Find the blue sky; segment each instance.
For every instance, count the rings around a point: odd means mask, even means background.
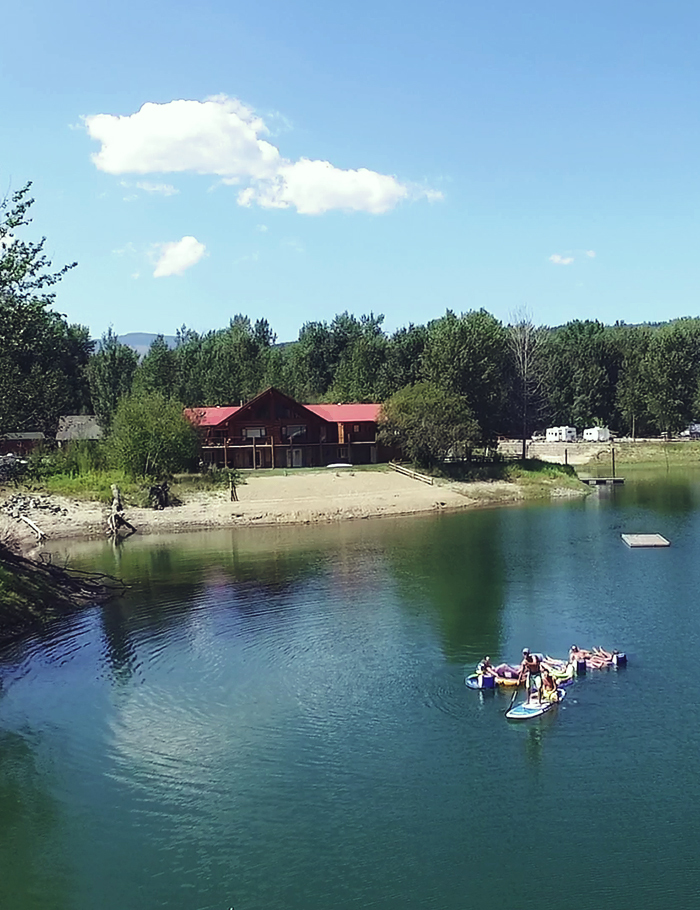
[[[699,6],[689,2],[513,2],[357,0],[352,4],[296,2],[113,3],[25,1],[3,10],[4,49],[0,58],[0,186],[5,193],[32,179],[35,198],[33,236],[44,234],[53,263],[80,262],[59,287],[57,308],[98,335],[106,329],[172,333],[183,323],[200,331],[224,326],[237,312],[268,319],[280,340],[292,340],[307,320],[330,319],[340,311],[384,313],[387,330],[482,306],[503,320],[525,306],[539,323],[558,324],[573,318],[654,322],[698,312],[699,102]]]

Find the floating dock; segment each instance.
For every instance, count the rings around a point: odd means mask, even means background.
[[[620,477],[578,477],[584,483],[592,486],[611,485],[617,485],[624,484],[624,478]]]
[[[631,548],[646,547],[650,547],[654,548],[670,546],[670,541],[659,534],[621,534],[621,538],[627,546]]]

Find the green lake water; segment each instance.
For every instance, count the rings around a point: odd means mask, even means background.
[[[130,539],[117,552],[104,543],[73,543],[65,551],[74,566],[121,575],[132,585],[126,598],[59,622],[47,633],[0,652],[0,909],[10,910],[455,910],[488,906],[664,909],[700,907],[700,712],[696,672],[700,643],[700,473],[685,471],[639,476],[624,487],[597,491],[582,501],[410,519],[366,521],[340,525]],[[463,681],[480,657],[516,662],[523,647],[564,656],[572,643],[622,648],[629,656],[628,668],[589,674],[570,687],[564,703],[545,717],[519,725],[504,720],[510,695],[470,692]],[[630,550],[619,539],[624,532],[660,532],[673,542],[667,550]]]

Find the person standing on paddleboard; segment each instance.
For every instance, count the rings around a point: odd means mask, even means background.
[[[535,654],[531,654],[528,648],[523,648],[523,659],[521,665],[521,676],[526,682],[527,699],[530,700],[533,687],[537,694],[537,703],[541,704],[541,691],[542,683],[540,658]]]

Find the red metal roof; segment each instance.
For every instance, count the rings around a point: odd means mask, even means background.
[[[241,409],[237,405],[230,407],[207,407],[188,409],[185,410],[185,416],[199,427],[210,427],[217,426],[229,418],[235,413]]]
[[[343,423],[377,422],[381,404],[319,404],[304,405],[302,406],[328,422]],[[185,409],[185,414],[197,427],[216,427],[227,420],[242,408],[236,407],[206,407],[189,409]]]
[[[363,404],[350,403],[352,404],[307,404],[303,406],[327,421],[340,423],[359,422],[377,422],[381,405],[373,403]]]

